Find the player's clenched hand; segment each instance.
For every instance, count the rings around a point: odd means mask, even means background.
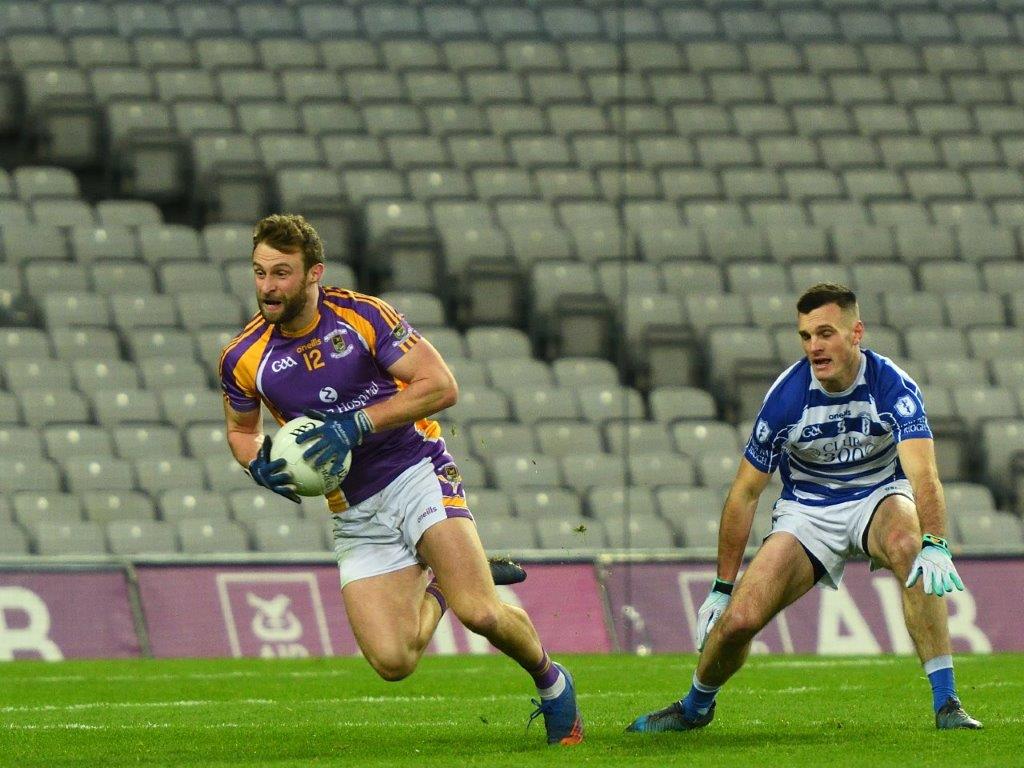
[[[716,578],[711,591],[699,609],[697,616],[697,641],[698,651],[702,651],[708,635],[714,625],[722,615],[730,599],[733,586],[731,582]]]
[[[334,474],[340,473],[344,466],[344,459],[351,450],[362,443],[365,434],[372,432],[373,424],[363,410],[348,411],[342,413],[324,412],[313,409],[306,409],[303,414],[308,417],[322,421],[322,425],[301,435],[296,439],[296,443],[301,444],[316,438],[315,443],[302,454],[307,459],[315,457],[313,466],[320,467],[328,462],[333,461],[330,472]]]
[[[270,436],[265,436],[257,456],[248,464],[248,472],[255,482],[296,503],[302,503],[299,497],[295,492],[290,472],[284,469],[287,461],[283,458],[270,461],[271,440]]]
[[[915,559],[905,586],[911,589],[920,578],[925,594],[933,594],[940,597],[955,590],[964,590],[964,585],[955,568],[946,540],[930,534],[924,534],[921,550]]]

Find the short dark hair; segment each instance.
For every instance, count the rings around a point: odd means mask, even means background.
[[[273,214],[262,219],[256,224],[253,233],[253,249],[262,242],[284,253],[302,252],[304,271],[308,271],[314,264],[324,263],[324,250],[322,242],[315,229],[301,214]]]
[[[839,283],[819,283],[808,288],[799,298],[796,306],[799,314],[806,314],[822,306],[833,303],[837,304],[841,310],[846,311],[850,310],[857,311],[857,299],[855,293],[849,288]]]

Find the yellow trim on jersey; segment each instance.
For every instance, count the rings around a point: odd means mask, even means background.
[[[455,496],[443,496],[442,498],[444,507],[457,507],[466,508],[468,504],[464,498]]]
[[[419,434],[426,440],[435,441],[442,437],[442,430],[439,423],[434,420],[425,418],[419,420],[414,423],[414,427]]]
[[[401,322],[401,317],[397,311],[388,303],[376,297],[344,289],[332,288],[325,290],[326,295],[368,304],[376,308],[386,322],[393,327]]]
[[[306,335],[313,331],[320,322],[321,318],[319,311],[317,311],[311,323],[302,329],[294,333],[286,331],[280,327],[281,335],[287,338],[298,338]]]
[[[393,327],[401,322],[401,318],[397,311],[387,303],[382,300],[367,295],[357,294],[354,300],[369,304],[376,307],[387,323]]]
[[[218,372],[222,369],[225,358],[229,352],[250,336],[262,320],[262,316],[257,314],[225,347],[221,353],[218,364]]]
[[[282,412],[273,406],[266,398],[261,396],[261,400],[266,406],[268,410],[279,426],[285,424],[286,420]]]
[[[274,328],[272,325],[268,325],[261,337],[247,350],[240,357],[232,372],[236,383],[241,389],[252,397],[261,397],[256,387],[256,374]]]
[[[338,489],[326,495],[326,497],[331,514],[335,514],[343,512],[348,509],[350,505],[341,490]]]

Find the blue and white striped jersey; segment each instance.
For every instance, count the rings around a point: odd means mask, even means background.
[[[769,474],[778,468],[783,485],[782,498],[813,506],[824,506],[865,497],[882,484],[905,477],[898,459],[896,445],[900,440],[932,437],[920,391],[915,382],[888,358],[864,349],[860,369],[853,385],[842,393],[828,393],[813,375],[806,359],[797,362],[780,375],[766,394],[744,456],[756,468]]]

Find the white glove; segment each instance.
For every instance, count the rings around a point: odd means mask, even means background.
[[[933,594],[940,597],[947,593],[952,593],[955,589],[963,591],[964,585],[955,568],[946,540],[929,534],[924,534],[922,547],[913,564],[905,586],[909,588],[913,587],[920,577],[925,594]]]
[[[730,599],[734,583],[716,578],[711,591],[699,609],[697,615],[697,643],[698,651],[702,651],[708,635],[714,625],[722,615]]]

